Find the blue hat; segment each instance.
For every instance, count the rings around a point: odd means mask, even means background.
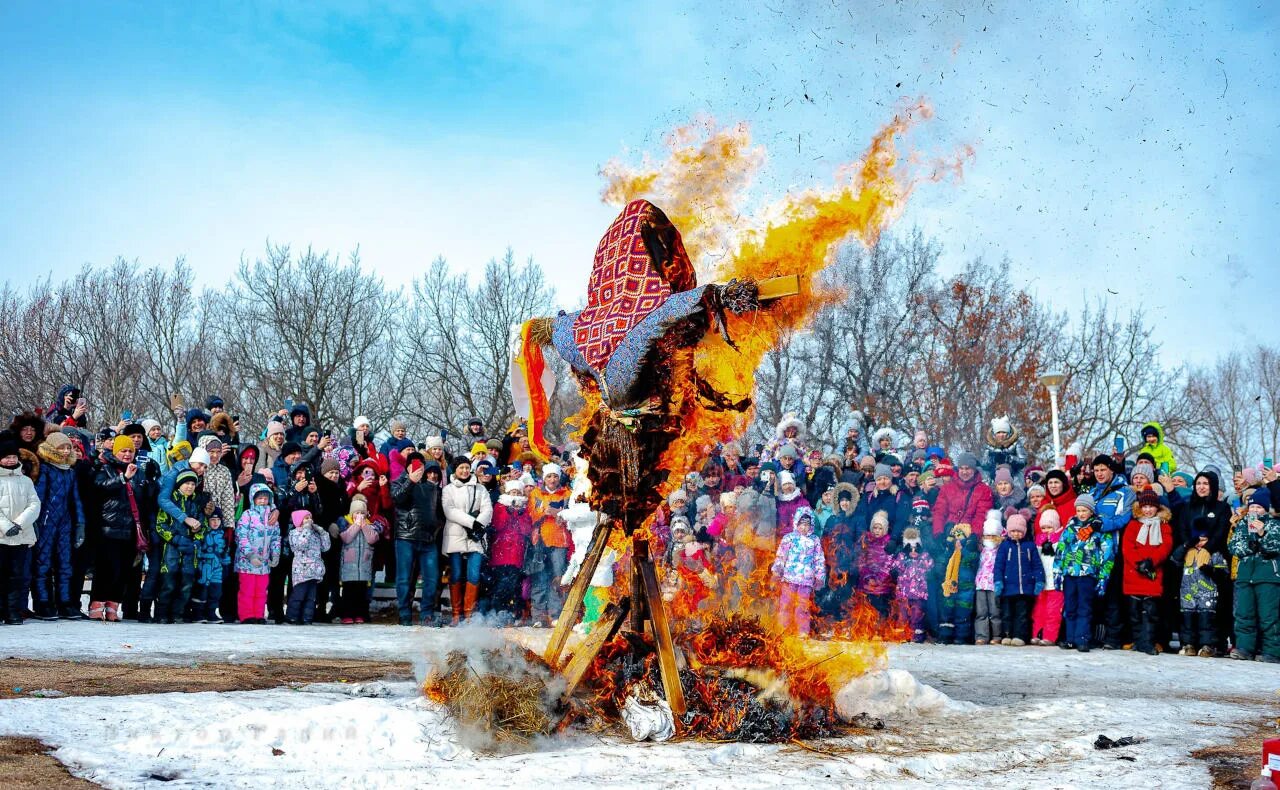
[[[1272,501],[1270,492],[1267,488],[1263,487],[1255,490],[1249,500],[1250,505],[1256,504],[1262,506],[1266,511],[1270,512],[1272,508]]]

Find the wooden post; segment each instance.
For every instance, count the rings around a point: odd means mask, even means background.
[[[624,598],[619,604],[609,603],[588,635],[579,645],[566,664],[564,671],[567,686],[561,698],[566,704],[592,662],[604,645],[614,637],[625,620],[631,599]]]
[[[591,579],[594,575],[607,546],[612,526],[612,522],[607,520],[594,529],[592,542],[575,579],[566,597],[565,603],[544,653],[544,660],[554,669],[560,669],[560,655],[572,629],[577,623],[583,612],[585,595]]]
[[[642,578],[649,609],[649,618],[658,652],[659,665],[664,691],[669,705],[675,717],[682,717],[686,711],[686,706],[680,679],[673,641],[653,563],[646,557],[636,563]]]

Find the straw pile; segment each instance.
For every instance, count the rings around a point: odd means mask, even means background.
[[[553,695],[549,689],[550,673],[534,653],[509,645],[498,648],[476,651],[469,655],[459,649],[448,653],[442,666],[435,667],[428,676],[425,686],[427,696],[445,707],[466,733],[472,736],[477,749],[507,750],[526,745],[535,738],[549,734],[553,724]]]

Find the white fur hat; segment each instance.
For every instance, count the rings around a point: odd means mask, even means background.
[[[155,420],[150,418],[141,420],[141,424],[144,430],[149,433],[152,429],[161,427],[161,424]]]
[[[544,479],[552,474],[563,477],[563,470],[559,465],[552,463],[547,463],[541,467],[541,475]]]
[[[353,428],[367,427],[366,428],[371,427],[371,422],[367,416],[357,416],[353,422]]]
[[[513,480],[509,480],[504,484],[503,489],[504,493],[511,494],[522,494],[523,492],[524,485],[520,480],[517,479]]]
[[[1002,520],[1000,510],[991,509],[986,515],[983,527],[983,536],[1000,536],[1002,529]]]
[[[193,466],[198,463],[207,466],[212,462],[207,451],[204,447],[197,447],[191,454],[188,459],[188,463]]]
[[[430,436],[425,439],[424,443],[425,449],[431,450],[432,449],[444,449],[444,440],[438,436]]]
[[[778,475],[779,485],[791,484],[795,484],[795,477],[791,472],[785,471],[781,471]]]
[[[1004,416],[991,419],[991,427],[992,433],[1001,433],[1012,434],[1012,428],[1009,416]]]

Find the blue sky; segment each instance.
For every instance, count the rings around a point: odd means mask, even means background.
[[[599,202],[598,166],[624,152],[658,151],[667,130],[705,112],[724,122],[748,121],[771,155],[756,192],[761,199],[830,179],[834,167],[855,157],[903,97],[926,96],[938,115],[911,140],[920,150],[946,152],[971,143],[977,152],[961,183],[922,187],[903,220],[943,240],[949,269],[976,255],[1011,256],[1015,278],[1062,310],[1098,294],[1148,314],[1170,361],[1206,361],[1232,343],[1273,340],[1274,293],[1280,272],[1274,253],[1280,113],[1279,15],[1274,4],[1251,2],[838,3],[816,2],[592,4],[534,3],[33,3],[0,3],[0,270],[16,283],[123,255],[150,263],[185,255],[204,284],[216,285],[243,254],[257,255],[267,240],[344,251],[359,245],[365,262],[393,283],[406,283],[439,254],[459,268],[477,267],[509,246],[551,269],[565,302],[580,299],[595,242],[614,211]]]

